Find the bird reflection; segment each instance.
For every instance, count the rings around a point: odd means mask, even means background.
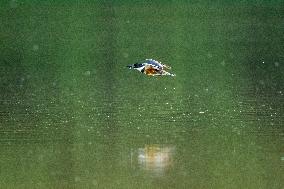
[[[170,146],[152,145],[147,145],[143,148],[138,148],[138,163],[140,168],[147,171],[152,173],[157,176],[161,176],[165,174],[165,173],[171,166],[173,162],[174,147]]]

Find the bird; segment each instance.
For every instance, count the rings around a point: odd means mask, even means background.
[[[126,66],[130,69],[138,70],[140,72],[150,76],[175,76],[177,75],[168,72],[167,70],[171,69],[171,67],[153,59],[147,59],[138,63],[133,64]]]

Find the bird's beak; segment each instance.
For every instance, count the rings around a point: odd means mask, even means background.
[[[133,65],[128,65],[127,67],[130,69],[134,68],[133,67]]]

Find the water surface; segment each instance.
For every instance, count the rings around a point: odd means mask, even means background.
[[[283,67],[284,17],[283,3],[275,1],[270,3],[261,2],[237,3],[220,2],[216,4],[208,3],[170,2],[134,3],[130,1],[109,3],[105,1],[87,2],[73,2],[2,1],[0,11],[0,61],[1,93],[0,130],[0,183],[3,188],[169,188],[264,188],[279,189],[283,187],[283,165],[284,161],[283,142],[283,95],[284,71]],[[145,59],[153,58],[172,66],[175,77],[149,77],[127,69],[126,65]]]

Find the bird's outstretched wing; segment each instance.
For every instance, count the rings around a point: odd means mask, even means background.
[[[171,69],[171,67],[165,64],[162,64],[164,68],[169,69]]]
[[[153,59],[146,59],[146,64],[152,65],[153,67],[159,69],[163,69],[163,65],[159,62]]]
[[[163,64],[160,62],[153,59],[146,59],[146,63],[149,64],[150,64],[159,69],[171,69],[171,67],[165,64]]]

